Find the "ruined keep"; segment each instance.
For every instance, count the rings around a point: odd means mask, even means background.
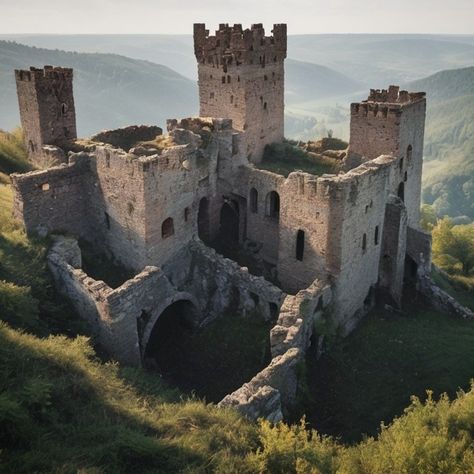
[[[213,37],[203,24],[194,24],[194,50],[198,65],[198,73],[200,108],[200,116],[230,118],[235,129],[244,132],[243,136],[245,143],[243,151],[251,162],[261,161],[265,145],[282,141],[284,137],[284,63],[287,47],[287,33],[286,24],[274,25],[271,36],[265,36],[265,32],[262,24],[253,24],[250,29],[243,30],[241,25],[237,24],[232,26],[221,24]]]
[[[26,145],[30,159],[36,166],[43,167],[67,160],[60,147],[70,140],[77,139],[75,110],[73,94],[73,69],[48,66],[44,66],[43,70],[32,67],[28,71],[18,69],[15,73],[21,121],[25,137]]]
[[[49,67],[16,72],[22,122],[28,141],[31,160],[40,165],[39,150],[52,146],[57,150],[56,166],[11,177],[15,194],[14,213],[23,221],[28,234],[68,233],[69,237],[57,237],[47,259],[59,289],[70,298],[78,312],[89,320],[103,346],[121,363],[142,365],[156,322],[167,309],[178,306],[195,327],[202,327],[232,308],[245,317],[261,317],[274,323],[270,336],[272,361],[266,368],[220,403],[224,406],[235,406],[251,417],[264,416],[277,421],[296,395],[296,365],[310,344],[325,339],[316,327],[337,327],[343,334],[349,332],[373,305],[376,294],[397,305],[401,300],[405,280],[448,308],[454,307],[429,283],[431,238],[418,227],[426,99],[424,93],[409,93],[393,86],[386,90],[372,90],[367,100],[351,105],[351,138],[340,173],[316,175],[296,170],[287,176],[257,168],[265,145],[283,140],[283,91],[286,50],[286,25],[275,25],[269,38],[260,24],[244,31],[240,25],[221,25],[213,37],[201,23],[194,27],[195,54],[198,61],[201,117],[167,121],[167,135],[157,126],[134,126],[99,133],[88,139],[76,140],[71,70]],[[84,273],[77,238],[85,240],[134,272],[135,276],[115,288]],[[242,265],[240,257],[243,253],[250,264]],[[226,253],[225,246],[231,245],[233,252]]]

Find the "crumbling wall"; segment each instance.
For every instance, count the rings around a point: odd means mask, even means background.
[[[153,140],[158,136],[162,135],[162,130],[159,126],[136,125],[124,127],[117,129],[103,131],[95,135],[90,138],[91,141],[99,142],[111,145],[115,147],[120,148],[128,152],[130,148],[139,142],[144,141],[149,141]]]
[[[262,277],[254,276],[233,261],[223,257],[200,241],[196,240],[190,243],[188,247],[177,255],[174,259],[164,266],[163,270],[178,290],[193,294],[198,302],[201,312],[206,315],[203,325],[227,313],[234,313],[242,317],[252,317],[257,316],[269,321],[276,320],[279,309],[284,299],[285,295],[282,290],[266,280]]]
[[[84,236],[92,231],[88,217],[88,206],[87,183],[90,176],[90,157],[86,154],[79,154],[72,157],[67,165],[63,164],[43,171],[33,171],[28,173],[11,175],[12,185],[14,192],[14,215],[23,221],[28,235],[38,233],[43,236],[53,231],[67,232],[79,236]]]

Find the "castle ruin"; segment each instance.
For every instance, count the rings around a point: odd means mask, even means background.
[[[264,416],[276,420],[295,397],[296,364],[315,337],[315,321],[327,318],[344,333],[349,332],[374,304],[375,294],[382,294],[395,305],[401,302],[404,280],[417,286],[430,273],[430,237],[418,228],[426,103],[425,93],[409,93],[391,85],[388,90],[372,90],[367,100],[351,105],[350,143],[341,173],[319,176],[296,170],[285,176],[258,168],[265,146],[283,140],[284,92],[284,60],[286,56],[286,25],[275,25],[269,37],[259,23],[245,30],[239,25],[220,25],[214,36],[201,24],[194,25],[194,42],[199,75],[200,117],[167,121],[167,135],[157,126],[134,126],[102,132],[88,139],[76,140],[71,69],[49,67],[16,72],[21,117],[31,160],[39,166],[47,164],[48,168],[12,176],[15,199],[14,211],[30,234],[68,234],[57,238],[47,259],[58,286],[95,328],[100,341],[118,361],[139,366],[146,356],[148,341],[161,314],[172,305],[186,304],[194,325],[203,325],[232,307],[249,316],[256,307],[262,317],[275,323],[271,333],[272,363],[220,404],[237,407],[251,417]],[[90,277],[81,269],[81,253],[75,239],[84,239],[137,274],[116,289]],[[210,248],[224,242],[252,254],[261,272],[251,271]]]

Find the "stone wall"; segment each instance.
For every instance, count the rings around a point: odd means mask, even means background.
[[[162,129],[156,126],[138,125],[134,125],[112,130],[105,130],[95,135],[90,138],[91,141],[109,144],[127,151],[137,143],[143,141],[149,141],[153,140],[158,136],[162,135]]]
[[[43,236],[52,231],[65,231],[82,237],[92,231],[88,217],[88,207],[89,201],[87,193],[87,182],[90,176],[90,157],[86,154],[78,154],[71,158],[68,165],[63,164],[43,171],[35,171],[23,174],[12,174],[11,179],[14,192],[14,215],[23,221],[28,234],[38,233]]]
[[[381,257],[386,207],[390,194],[391,175],[397,169],[398,159],[388,156],[382,156],[358,167],[345,174],[324,180],[330,197],[329,208],[329,237],[327,244],[328,269],[336,280],[335,313],[339,323],[347,332],[352,329],[361,315],[360,310],[364,311],[370,302],[372,288],[376,286],[379,278],[379,263]]]
[[[394,191],[405,201],[408,215],[408,224],[414,228],[419,227],[424,132],[426,109],[425,93],[409,93],[405,91],[400,91],[398,87],[392,86],[387,90],[372,90],[367,101],[351,104],[350,139],[348,156],[345,167],[352,168],[367,160],[372,160],[381,155],[390,154],[399,158],[399,173]]]
[[[257,162],[261,160],[265,145],[283,140],[284,134],[284,60],[286,56],[286,25],[274,25],[273,36],[266,37],[262,25],[252,25],[252,29],[242,30],[241,25],[221,25],[214,36],[209,36],[209,32],[203,24],[195,24],[194,31],[195,54],[198,61],[198,76],[201,116],[223,117],[232,119],[236,129],[244,132],[243,140],[246,155],[250,161]]]
[[[45,66],[44,69],[16,70],[15,74],[21,121],[25,136],[25,141],[30,159],[37,167],[45,167],[51,164],[44,155],[42,149],[43,145],[60,145],[77,137],[75,111],[72,82],[73,76],[73,69]]]

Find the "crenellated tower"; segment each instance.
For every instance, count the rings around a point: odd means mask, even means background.
[[[221,24],[213,37],[203,24],[194,24],[194,43],[195,55],[198,62],[198,72],[200,107],[200,115],[233,119],[233,128],[245,132],[246,156],[255,163],[261,160],[264,148],[268,144],[281,141],[284,137],[284,62],[287,50],[287,31],[286,24],[274,24],[271,36],[266,36],[262,24],[252,25],[250,29],[243,30],[239,23],[232,26]]]
[[[411,92],[400,90],[398,86],[391,86],[386,90],[371,90],[367,100],[351,104],[350,135],[349,151],[346,163],[347,168],[354,168],[363,162],[371,160],[383,155],[391,154],[399,158],[399,175],[393,178],[393,193],[398,195],[404,201],[407,208],[409,226],[416,228],[419,226],[424,133],[426,109],[426,100],[424,92]]]
[[[21,121],[29,156],[34,163],[41,167],[44,159],[43,145],[63,145],[66,141],[77,138],[75,110],[73,94],[73,70],[69,68],[46,66],[42,69],[32,67],[28,70],[15,70],[15,74]]]

